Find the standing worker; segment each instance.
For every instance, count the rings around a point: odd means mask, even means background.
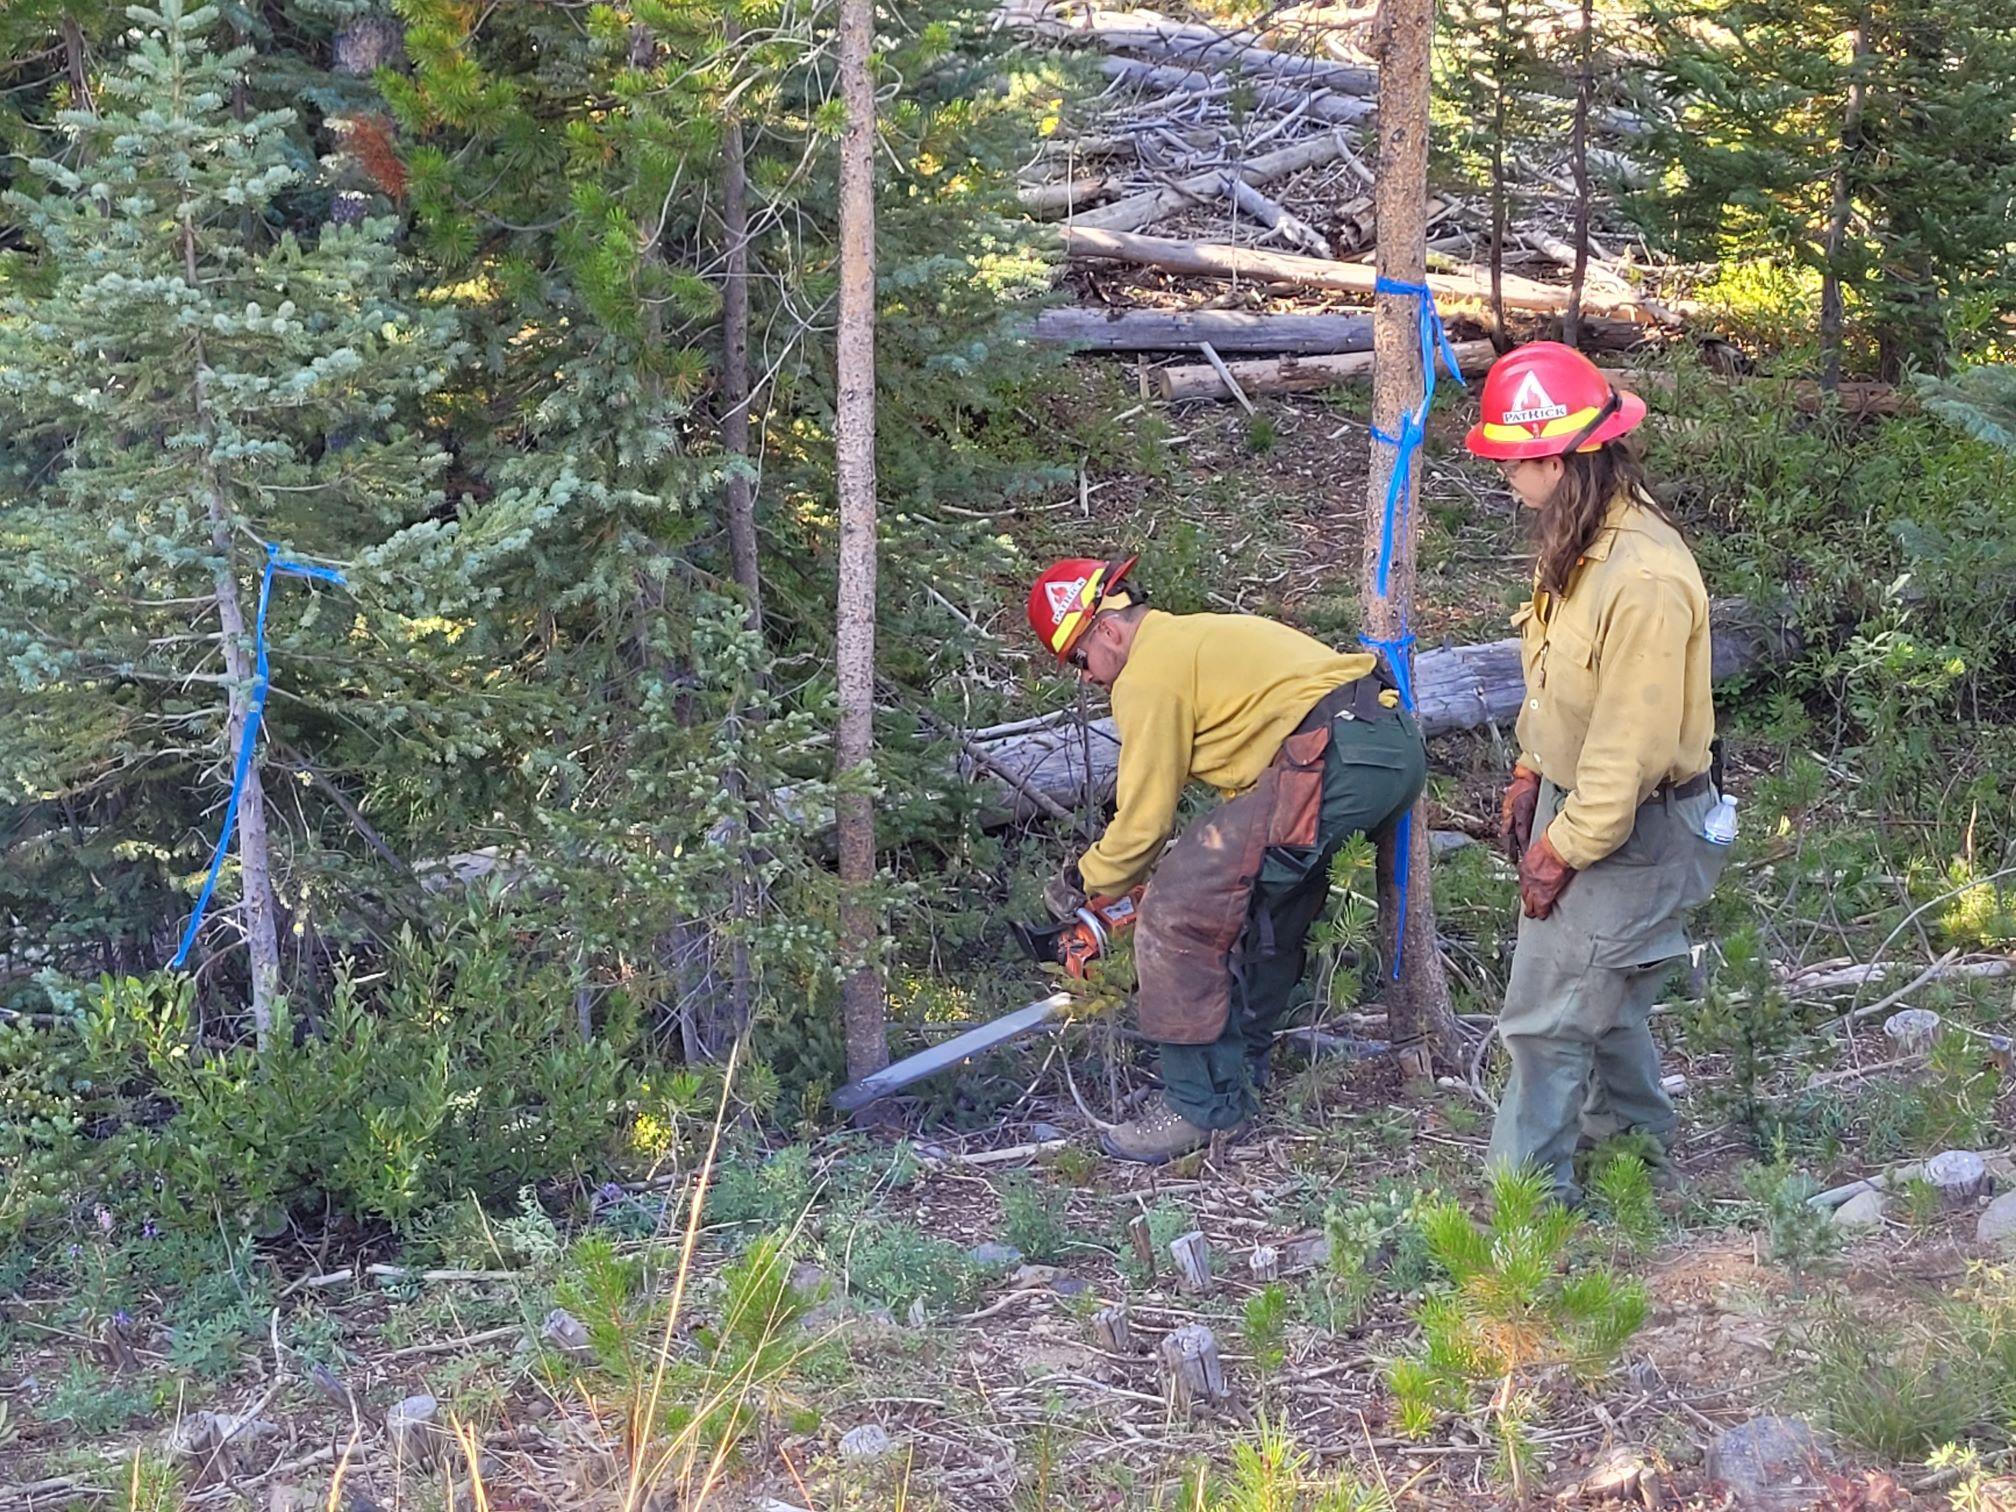
[[[1108,690],[1120,741],[1116,812],[1098,842],[1049,881],[1044,899],[1055,916],[1066,919],[1093,897],[1119,897],[1155,871],[1141,903],[1134,944],[1142,1031],[1159,1045],[1164,1093],[1157,1107],[1101,1135],[1108,1155],[1148,1163],[1164,1162],[1205,1145],[1214,1130],[1235,1130],[1257,1111],[1274,1030],[1304,969],[1306,935],[1328,899],[1330,861],[1348,836],[1385,829],[1410,809],[1426,778],[1423,738],[1369,654],[1343,654],[1292,628],[1249,614],[1175,614],[1152,609],[1127,581],[1136,559],[1071,559],[1046,569],[1032,589],[1027,612],[1038,639],[1082,679]],[[1183,789],[1193,777],[1222,790],[1228,800],[1192,824],[1162,861]]]
[[[1548,1174],[1564,1202],[1579,1202],[1572,1164],[1578,1140],[1638,1129],[1666,1148],[1676,1125],[1648,1018],[1658,992],[1688,951],[1682,916],[1710,895],[1728,849],[1708,836],[1720,802],[1712,764],[1709,604],[1697,565],[1678,529],[1650,495],[1642,466],[1620,442],[1646,415],[1642,399],[1614,388],[1584,355],[1556,342],[1537,342],[1515,349],[1492,366],[1482,390],[1482,419],[1466,437],[1470,452],[1497,460],[1520,505],[1534,511],[1538,555],[1533,596],[1511,621],[1520,634],[1525,694],[1517,725],[1519,756],[1501,807],[1502,842],[1518,870],[1522,915],[1499,1029],[1512,1064],[1489,1146],[1493,1166],[1532,1165]]]

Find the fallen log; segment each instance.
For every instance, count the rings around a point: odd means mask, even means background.
[[[1095,10],[1067,21],[1051,16],[1022,12],[1009,14],[1006,24],[1056,42],[1090,42],[1110,52],[1134,52],[1197,66],[1235,68],[1242,73],[1367,96],[1377,93],[1377,72],[1373,69],[1348,65],[1313,56],[1285,53],[1260,45],[1251,31],[1228,33],[1206,25],[1177,22],[1146,11],[1113,12]]]
[[[1083,730],[1068,713],[1036,725],[1021,720],[997,733],[982,729],[967,736],[967,744],[986,753],[990,765],[1014,773],[1022,789],[1037,790],[1065,808],[1075,807],[1084,799],[1088,755],[1094,799],[1103,803],[1112,797],[1120,744],[1111,719],[1098,720]],[[1423,650],[1416,658],[1415,681],[1418,719],[1426,735],[1437,736],[1493,724],[1509,726],[1516,717],[1525,692],[1518,641],[1510,638],[1488,643]],[[1740,600],[1718,600],[1714,606],[1712,670],[1719,681],[1795,657],[1802,643],[1796,629]],[[988,810],[1019,820],[1037,819],[1041,812],[1026,796],[968,762],[959,768],[962,779],[989,787]]]
[[[1336,160],[1343,153],[1340,144],[1330,135],[1313,137],[1258,157],[1236,169],[1213,168],[1177,181],[1168,187],[1132,195],[1075,216],[1069,230],[1089,229],[1108,233],[1126,232],[1201,201],[1216,199],[1223,194],[1227,175],[1234,172],[1248,184],[1260,184]]]
[[[1066,159],[1117,158],[1135,158],[1138,154],[1138,142],[1131,136],[1089,136],[1085,137],[1057,137],[1044,142],[1040,155],[1047,160]]]
[[[1274,232],[1283,240],[1311,255],[1328,258],[1330,251],[1328,244],[1312,227],[1246,181],[1229,172],[1224,175],[1225,189],[1237,206]]]
[[[1293,85],[1263,83],[1245,85],[1257,109],[1284,112],[1300,109],[1309,117],[1334,125],[1355,125],[1373,116],[1376,107],[1367,99],[1322,88],[1314,91]],[[1108,77],[1141,87],[1168,92],[1183,92],[1209,96],[1229,94],[1236,85],[1226,74],[1172,65],[1157,65],[1124,58],[1108,58],[1101,63],[1102,72]]]
[[[1191,275],[1248,279],[1371,295],[1376,277],[1374,267],[1246,247],[1163,238],[1104,228],[1083,217],[1060,231],[1068,255],[1074,258],[1118,260]],[[1569,290],[1508,275],[1502,279],[1504,304],[1513,309],[1555,313],[1567,307]],[[1487,272],[1428,273],[1427,283],[1438,300],[1475,302],[1489,298],[1490,284]],[[1632,292],[1585,289],[1583,305],[1590,313],[1621,315],[1651,324],[1654,318]]]
[[[1295,355],[1227,364],[1232,379],[1246,395],[1306,392],[1340,385],[1371,374],[1374,357],[1368,349],[1355,352],[1307,356]],[[1223,399],[1233,397],[1223,375],[1210,363],[1166,366],[1155,372],[1151,380],[1160,398],[1167,401],[1190,399]],[[1472,341],[1453,345],[1460,365],[1473,370],[1489,363],[1496,354],[1490,341]]]
[[[1026,331],[1032,340],[1090,351],[1190,351],[1206,341],[1221,353],[1344,353],[1370,351],[1371,317],[1353,314],[1270,314],[1231,310],[1166,311],[1137,309],[1104,311],[1075,307],[1041,311]]]
[[[1842,381],[1831,396],[1843,413],[1857,418],[1896,415],[1904,410],[1910,397],[1891,384],[1873,381]],[[1785,391],[1790,402],[1803,412],[1818,412],[1828,397],[1815,379],[1784,380],[1765,377],[1732,380],[1722,379],[1718,381],[1755,385],[1777,385]],[[1653,391],[1670,394],[1678,387],[1678,375],[1669,371],[1604,366],[1601,370],[1617,384],[1640,392]]]
[[[1089,206],[1106,196],[1110,188],[1110,180],[1102,175],[1084,177],[1062,182],[1018,188],[1017,196],[1022,209],[1032,217],[1040,219],[1058,216]]]

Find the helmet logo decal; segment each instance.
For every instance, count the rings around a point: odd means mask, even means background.
[[[1556,402],[1543,386],[1535,373],[1529,372],[1523,375],[1501,423],[1509,425],[1534,424],[1559,418],[1568,414],[1567,407]]]
[[[1048,603],[1053,617],[1059,619],[1080,606],[1080,600],[1089,580],[1083,577],[1070,581],[1053,581],[1044,585]]]

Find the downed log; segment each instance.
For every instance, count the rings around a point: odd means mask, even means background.
[[[1506,726],[1515,718],[1525,693],[1518,640],[1508,639],[1482,644],[1425,649],[1417,655],[1415,673],[1417,716],[1425,734],[1435,736],[1492,724]],[[1093,794],[1103,803],[1114,791],[1119,745],[1113,721],[1102,718],[1083,731],[1069,714],[1061,714],[1043,722],[1018,721],[999,734],[983,729],[968,736],[969,744],[987,753],[991,763],[1016,774],[1025,787],[1042,792],[1066,807],[1083,800],[1089,753]],[[1802,643],[1796,629],[1740,600],[1719,600],[1714,604],[1712,671],[1718,681],[1795,657]],[[1041,812],[1024,796],[968,766],[960,775],[992,786],[988,808],[1026,822]]]
[[[1177,22],[1148,11],[1091,11],[1069,20],[1025,11],[1010,12],[1004,19],[1008,25],[1057,42],[1088,41],[1110,52],[1132,52],[1198,66],[1233,68],[1248,76],[1270,78],[1370,97],[1377,92],[1377,70],[1343,64],[1318,57],[1286,53],[1260,45],[1252,32],[1225,32],[1207,25]]]
[[[1226,176],[1235,170],[1247,183],[1262,184],[1301,170],[1333,161],[1343,153],[1340,145],[1331,135],[1316,136],[1256,158],[1234,170],[1215,168],[1184,178],[1165,188],[1129,196],[1076,216],[1067,231],[1086,229],[1109,234],[1125,232],[1203,200],[1215,199],[1223,195]]]
[[[1282,113],[1299,110],[1311,118],[1333,125],[1352,126],[1372,117],[1376,107],[1367,99],[1326,89],[1309,90],[1301,85],[1258,83],[1245,84],[1255,109]],[[1157,65],[1124,58],[1108,58],[1100,64],[1104,75],[1145,89],[1213,96],[1231,93],[1236,83],[1223,73],[1172,65]]]
[[[1237,206],[1274,232],[1283,240],[1314,256],[1329,257],[1330,249],[1324,238],[1305,222],[1249,183],[1229,172],[1224,175],[1225,188]]]
[[[1873,381],[1842,381],[1832,395],[1844,414],[1860,418],[1897,415],[1906,407],[1908,396],[1891,384]],[[1783,380],[1764,377],[1736,380],[1740,384],[1775,385],[1785,390],[1792,404],[1803,412],[1818,412],[1827,399],[1818,381],[1810,379]],[[1678,387],[1678,376],[1671,371],[1607,367],[1602,369],[1615,383],[1641,391],[1673,392]]]
[[[1038,219],[1067,214],[1105,197],[1110,190],[1110,180],[1104,176],[1089,176],[1062,182],[1025,187],[1017,190],[1018,201],[1025,212]]]
[[[1371,317],[1357,314],[1270,314],[1231,310],[1166,311],[1136,309],[1103,311],[1076,307],[1040,311],[1027,331],[1032,340],[1090,351],[1190,351],[1206,341],[1221,353],[1346,353],[1370,351]]]
[[[1047,160],[1066,159],[1119,158],[1135,158],[1138,154],[1138,142],[1133,136],[1088,136],[1084,137],[1056,137],[1044,142],[1040,155]]]
[[[1231,376],[1246,395],[1304,392],[1336,386],[1371,374],[1374,356],[1369,350],[1347,353],[1306,356],[1295,355],[1228,364]],[[1224,399],[1233,396],[1219,371],[1208,363],[1162,367],[1151,378],[1159,396],[1166,401],[1190,399]],[[1496,352],[1489,340],[1454,344],[1459,364],[1472,369],[1490,363]]]
[[[1081,259],[1108,259],[1161,268],[1171,272],[1216,277],[1235,277],[1370,295],[1374,291],[1375,271],[1371,265],[1341,262],[1252,248],[1141,235],[1102,226],[1092,219],[1104,212],[1097,211],[1060,230],[1068,256]],[[1568,290],[1508,275],[1501,280],[1506,308],[1557,313],[1568,304]],[[1490,286],[1487,272],[1429,273],[1426,282],[1439,301],[1481,301],[1489,296]],[[1595,314],[1614,314],[1653,324],[1653,318],[1633,292],[1618,290],[1585,290],[1583,308]]]

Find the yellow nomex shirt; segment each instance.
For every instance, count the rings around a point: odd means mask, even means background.
[[[1340,653],[1301,632],[1260,617],[1232,614],[1177,615],[1152,609],[1141,619],[1126,663],[1111,689],[1111,708],[1120,739],[1116,814],[1101,838],[1079,861],[1084,885],[1095,896],[1115,896],[1143,879],[1171,833],[1182,788],[1193,777],[1233,795],[1251,787],[1272,762],[1280,745],[1325,694],[1374,670],[1371,655]]]
[[[1714,731],[1708,599],[1695,560],[1676,529],[1648,510],[1620,497],[1559,600],[1540,592],[1512,618],[1520,636],[1526,695],[1517,724],[1521,764],[1551,780],[1568,797],[1546,833],[1566,864],[1583,870],[1617,850],[1632,834],[1637,809],[1664,782],[1682,783],[1707,770]]]

